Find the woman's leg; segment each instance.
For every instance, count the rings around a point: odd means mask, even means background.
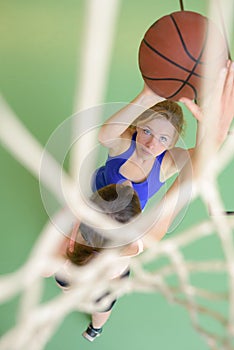
[[[115,301],[114,301],[110,307],[110,309],[106,311],[93,313],[91,318],[91,322],[86,330],[82,335],[88,340],[92,342],[96,337],[100,336],[102,332],[102,328],[109,318],[111,314],[112,310],[112,306],[114,305]]]
[[[92,324],[93,328],[97,329],[102,328],[105,323],[106,323],[110,316],[112,310],[108,310],[110,311],[103,312],[99,312],[92,314]]]
[[[110,311],[101,312],[97,312],[93,314],[92,315],[92,320],[87,329],[82,333],[83,337],[92,342],[92,341],[96,339],[96,337],[100,336],[102,332],[102,328],[109,318],[112,310],[108,310]]]
[[[86,331],[82,334],[87,340],[92,341],[98,336],[102,333],[102,328],[105,324],[109,318],[111,314],[113,306],[114,306],[117,300],[115,299],[114,299],[109,307],[106,311],[93,313],[92,316],[92,320]],[[130,274],[130,270],[128,269],[122,273],[119,278],[121,279],[124,278],[128,277]],[[96,300],[96,303],[100,301],[105,297],[111,294],[109,293],[111,292],[106,292],[103,296]]]

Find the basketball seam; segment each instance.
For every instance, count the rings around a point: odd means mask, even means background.
[[[175,96],[179,93],[188,82],[188,81],[192,75],[193,73],[194,75],[194,70],[195,70],[197,66],[200,62],[199,60],[202,55],[204,51],[205,47],[208,37],[208,25],[206,28],[205,38],[199,55],[196,62],[195,63],[193,67],[193,68],[188,76],[184,82],[178,90],[172,95],[166,98],[171,98]],[[194,99],[196,100],[198,96],[197,97],[197,92],[195,89],[196,93]]]
[[[197,59],[189,52],[182,35],[179,27],[175,19],[171,13],[170,18],[172,19],[173,23],[175,26],[181,41],[183,47],[185,52],[189,57],[192,60],[196,62],[197,62]],[[204,64],[204,62],[203,61],[199,61],[200,64]]]
[[[177,67],[188,73],[192,73],[191,72],[196,76],[200,78],[203,78],[203,76],[197,73],[193,72],[190,70],[171,60],[171,59],[164,55],[153,47],[147,42],[145,38],[144,37],[143,42],[147,47],[148,47],[154,52],[160,56],[164,59],[172,64]]]
[[[190,83],[187,80],[185,81],[181,79],[175,78],[154,78],[148,77],[144,75],[142,75],[144,79],[150,80],[165,81],[163,80],[168,81],[177,81],[182,82],[184,83],[183,88],[185,84],[186,85],[187,85],[194,91],[195,99],[197,98],[197,91],[195,87]],[[165,97],[167,99],[172,97],[176,95],[174,94],[173,95]],[[179,91],[177,90],[176,94],[180,91],[179,89]]]

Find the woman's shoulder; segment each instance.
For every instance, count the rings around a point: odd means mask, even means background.
[[[180,171],[183,167],[190,159],[190,155],[192,151],[191,149],[187,150],[179,147],[175,147],[171,149],[166,151],[161,164],[162,165],[161,169],[162,169],[160,176],[160,180],[164,182],[165,181],[172,176]]]
[[[133,138],[136,131],[132,128],[128,128],[128,129],[124,131],[124,132],[115,142],[111,148],[109,148],[109,155],[112,157],[118,156],[128,150],[131,144]]]

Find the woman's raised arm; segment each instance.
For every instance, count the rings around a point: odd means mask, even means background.
[[[165,99],[157,95],[145,84],[143,89],[137,97],[127,105],[112,116],[103,124],[100,130],[98,138],[100,143],[109,148],[113,148],[118,140],[124,132],[140,114],[158,102],[163,101],[161,100]]]
[[[228,61],[227,67],[222,69],[219,76],[216,87],[212,94],[209,98],[209,102],[204,104],[206,106],[204,111],[197,105],[193,101],[186,98],[181,98],[180,102],[184,103],[193,115],[198,121],[201,126],[203,126],[205,117],[207,112],[211,113],[215,113],[217,116],[216,120],[216,124],[208,125],[204,126],[211,128],[216,136],[215,145],[218,149],[225,140],[234,116],[234,62]],[[206,131],[203,127],[199,139],[199,145],[201,141],[201,139],[206,135]]]
[[[190,201],[191,191],[187,191],[187,185],[191,188],[203,174],[205,166],[208,166],[208,160],[212,158],[212,156],[216,154],[218,149],[225,140],[234,116],[234,62],[229,62],[227,68],[222,70],[218,79],[216,89],[213,91],[212,98],[210,98],[208,106],[210,106],[212,112],[215,105],[215,113],[218,113],[216,120],[216,122],[209,126],[216,137],[213,147],[209,153],[209,159],[201,165],[199,158],[206,142],[206,129],[199,145],[195,148],[194,152],[191,156],[191,162],[188,162],[179,174],[177,178],[158,205],[155,212],[160,212],[160,217],[144,238],[144,244],[147,245],[147,238],[150,238],[149,243],[152,239],[158,241],[166,234],[169,227],[182,208]],[[206,114],[196,105],[191,101],[187,99],[182,99],[182,100],[197,119],[207,127],[207,123],[205,122]]]

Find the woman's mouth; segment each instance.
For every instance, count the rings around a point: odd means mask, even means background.
[[[143,153],[149,156],[153,156],[152,152],[151,152],[147,149],[142,147],[141,149]]]

